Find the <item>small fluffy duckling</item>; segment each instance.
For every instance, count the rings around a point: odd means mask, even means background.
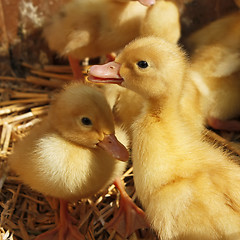
[[[47,22],[43,31],[43,35],[47,42],[51,50],[56,51],[61,56],[69,56],[70,65],[71,65],[74,73],[74,77],[80,79],[82,78],[82,74],[78,67],[78,60],[82,60],[87,57],[92,58],[101,56],[119,50],[132,40],[139,35],[140,27],[142,20],[146,13],[147,7],[136,1],[124,0],[125,1],[113,0],[74,0],[64,5],[62,9]],[[154,3],[154,0],[141,0],[141,2],[146,5]]]
[[[49,115],[37,126],[21,141],[17,143],[12,154],[9,159],[10,166],[19,176],[22,181],[33,189],[45,195],[60,199],[60,221],[56,228],[37,237],[37,239],[84,239],[78,230],[70,224],[70,218],[67,213],[67,202],[89,197],[101,190],[120,176],[125,169],[126,165],[129,155],[127,150],[128,140],[125,133],[120,129],[116,129],[116,135],[124,145],[119,142],[115,135],[113,116],[110,108],[103,94],[96,89],[81,83],[76,83],[69,86],[59,94],[51,106],[49,111]]]
[[[237,119],[240,115],[240,108],[239,104],[240,100],[240,52],[233,48],[231,49],[218,44],[201,47],[192,57],[192,67],[191,78],[196,87],[199,91],[200,104],[200,108],[203,116],[202,117],[203,124],[208,125],[215,129],[231,131],[240,131],[240,123]]]
[[[148,8],[146,15],[143,21],[141,27],[141,36],[145,36],[152,35],[160,37],[170,42],[175,43],[179,40],[181,28],[179,18],[179,11],[178,7],[175,2],[169,1],[157,1],[154,5]],[[104,88],[106,96],[110,102],[113,102],[113,110],[115,118],[115,122],[120,125],[128,132],[130,139],[132,135],[131,125],[134,123],[135,119],[140,113],[143,106],[143,101],[142,97],[138,94],[132,91],[125,88],[115,85],[108,85]],[[108,68],[108,64],[104,65]]]
[[[167,41],[174,43],[178,42],[179,39],[181,34],[180,18],[180,14],[178,5],[173,1],[157,1],[155,4],[147,9],[147,12],[143,22],[142,21],[141,30],[141,36],[147,36],[151,35],[163,38]]]
[[[192,51],[191,55],[192,71],[191,77],[196,87],[198,88],[200,97],[200,106],[203,116],[203,122],[216,129],[235,131],[240,131],[240,121],[234,120],[240,116],[240,107],[238,103],[240,102],[240,50],[239,46],[240,42],[240,12],[235,12],[225,17],[213,22],[190,36],[187,42]]]
[[[175,43],[179,40],[181,30],[179,20],[179,12],[178,7],[175,2],[169,1],[157,1],[154,5],[148,8],[146,15],[142,23],[141,28],[141,36],[145,36],[152,35],[156,36],[161,37],[167,41]],[[112,84],[112,86],[108,85],[104,87],[103,86],[106,97],[112,106],[116,124],[121,125],[128,133],[131,140],[132,134],[131,126],[135,119],[140,113],[143,106],[143,101],[142,97],[138,94],[132,91],[125,88]],[[109,68],[108,64],[105,64],[106,68]],[[109,64],[112,65],[112,63]]]
[[[188,122],[184,116],[188,110],[181,107],[181,99],[185,85],[188,80],[188,66],[185,55],[177,45],[169,43],[159,38],[152,37],[138,39],[127,45],[108,69],[104,66],[92,66],[89,72],[89,80],[96,82],[115,83],[139,93],[144,99],[145,107],[133,126],[133,138],[132,155],[134,174],[134,178],[137,194],[146,212],[148,219],[160,238],[166,240],[174,239],[189,240],[240,239],[240,190],[239,186],[240,176],[240,166],[233,161],[220,149],[203,140],[199,131],[193,131]],[[105,76],[101,73],[105,71]]]
[[[223,17],[216,20],[210,23],[197,31],[193,33],[185,40],[185,45],[192,55],[194,51],[198,51],[199,48],[205,45],[212,45],[219,44],[219,43],[225,46],[230,48],[233,46],[239,46],[240,32],[240,12],[236,11]]]

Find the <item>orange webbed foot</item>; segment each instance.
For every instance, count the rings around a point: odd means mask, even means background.
[[[106,228],[113,229],[124,238],[126,238],[136,231],[138,229],[144,228],[148,228],[150,226],[149,225],[146,220],[144,211],[138,207],[127,194],[120,179],[116,179],[118,180],[115,180],[114,184],[118,189],[120,192],[121,196],[119,205],[119,209],[116,214],[106,226]]]
[[[67,207],[67,202],[63,200],[60,200],[60,216],[58,224],[55,228],[44,233],[36,237],[35,240],[85,240],[84,236],[82,235],[76,227],[72,225],[72,221],[71,217],[68,212]]]
[[[240,131],[240,121],[236,120],[221,120],[213,117],[209,117],[208,120],[208,125],[214,129],[218,130],[233,131]]]
[[[72,70],[74,79],[75,80],[82,82],[85,82],[85,80],[84,76],[82,72],[82,70],[79,64],[79,61],[73,57],[69,56],[68,55],[68,60]]]

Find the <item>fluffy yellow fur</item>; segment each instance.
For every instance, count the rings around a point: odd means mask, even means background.
[[[112,109],[114,117],[115,124],[125,130],[128,134],[130,141],[132,137],[132,133],[131,126],[132,124],[140,113],[143,106],[143,98],[138,94],[132,91],[114,84],[111,84],[103,86],[104,93]]]
[[[180,15],[178,7],[174,2],[175,1],[157,1],[154,5],[148,8],[148,10],[141,27],[141,36],[145,36],[152,35],[163,38],[167,41],[174,43],[175,43],[179,40],[181,32],[180,21]]]
[[[99,191],[107,185],[114,181],[116,177],[120,176],[126,167],[126,163],[116,160],[102,149],[95,145],[107,134],[114,134],[114,126],[113,119],[110,108],[101,92],[83,84],[71,84],[57,96],[50,109],[49,114],[41,124],[33,129],[28,136],[14,146],[14,151],[9,159],[10,167],[19,175],[23,182],[38,191],[46,195],[68,200],[74,200],[91,196]],[[127,146],[128,142],[126,135],[121,129],[116,129],[116,134],[120,141]],[[92,125],[88,126],[83,125],[81,121],[82,117],[87,117],[92,121]]]
[[[86,57],[97,57],[121,49],[126,44],[139,35],[140,26],[142,20],[145,15],[147,8],[136,1],[127,1],[123,2],[115,0],[74,0],[67,4],[47,23],[43,34],[50,48],[56,51],[62,55],[70,55],[78,59],[83,59]]]
[[[233,46],[237,46],[239,42],[240,34],[240,27],[239,23],[240,19],[240,15],[239,11],[235,12],[208,24],[208,25],[197,31],[187,38],[186,43],[187,47],[189,48],[191,52],[195,51],[198,48],[202,46],[212,44],[212,45],[217,44],[220,42],[224,45],[231,48]]]
[[[202,123],[206,123],[206,119],[213,117],[218,119],[225,120],[240,117],[240,107],[238,103],[240,102],[240,80],[239,82],[240,74],[240,23],[240,12],[235,12],[225,17],[213,22],[190,36],[186,44],[191,48],[192,54],[191,53],[192,71],[191,78],[199,93],[200,108],[202,113]],[[190,101],[189,99],[185,101]]]
[[[132,154],[134,173],[134,178],[137,194],[146,211],[148,219],[160,238],[165,240],[182,239],[202,239],[240,239],[240,190],[239,186],[240,176],[240,167],[221,150],[204,141],[199,130],[192,131],[195,125],[189,126],[190,120],[186,121],[185,113],[190,109],[181,106],[181,101],[183,90],[188,81],[186,77],[187,65],[183,52],[177,46],[154,37],[149,37],[136,40],[128,45],[115,60],[121,65],[120,74],[124,81],[122,85],[141,94],[144,99],[145,107],[133,126],[133,139]],[[138,66],[138,61],[147,61],[148,65],[145,69]]]
[[[152,35],[156,36],[161,37],[166,40],[175,43],[177,42],[180,36],[179,10],[175,3],[171,1],[157,1],[155,4],[147,9],[146,15],[143,19],[140,32],[141,36]],[[114,118],[116,124],[122,126],[128,133],[131,139],[132,133],[131,126],[135,119],[139,114],[143,106],[143,98],[138,94],[128,89],[120,87],[112,84],[103,86],[105,95],[110,105],[113,109]],[[124,0],[127,2],[128,0]]]

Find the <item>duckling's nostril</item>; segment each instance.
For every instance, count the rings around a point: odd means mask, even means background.
[[[110,69],[115,69],[115,66],[112,66],[111,64]]]

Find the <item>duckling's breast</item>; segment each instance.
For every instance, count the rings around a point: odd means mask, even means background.
[[[63,198],[68,200],[72,200],[89,197],[99,191],[107,185],[114,181],[114,178],[125,169],[125,163],[117,161],[101,149],[87,149],[69,142],[55,134],[49,134],[49,135],[37,140],[34,148],[28,155],[28,161],[22,161],[21,168],[17,168],[15,169],[25,184],[27,184],[35,190],[44,194],[59,198]]]

